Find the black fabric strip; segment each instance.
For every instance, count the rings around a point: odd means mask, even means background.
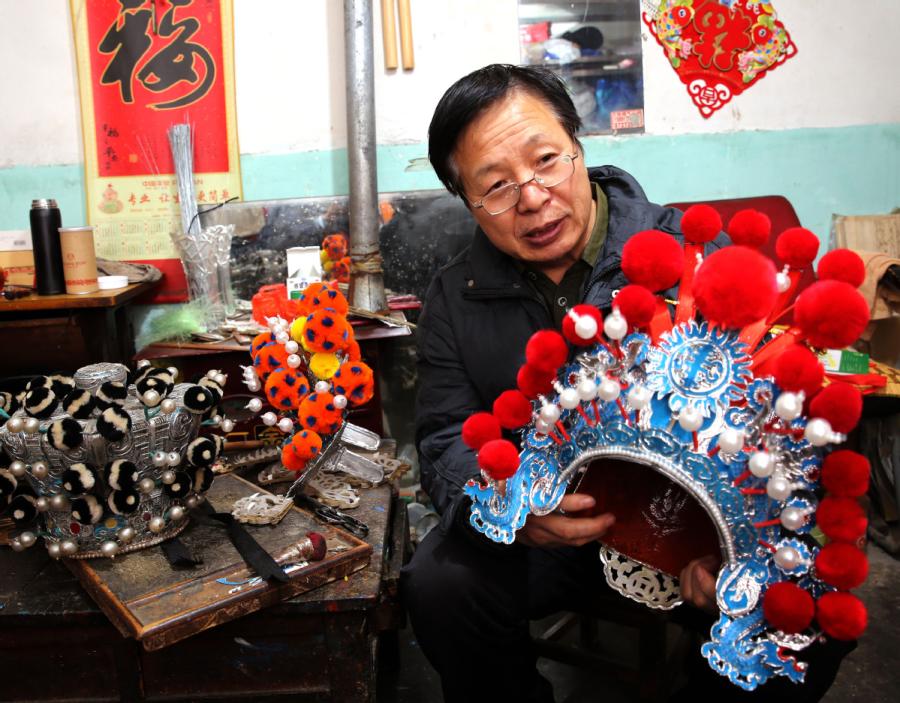
[[[164,554],[171,566],[178,568],[193,567],[203,563],[203,560],[195,557],[186,546],[177,536],[169,540],[165,541],[160,545]]]
[[[242,558],[256,573],[260,577],[267,580],[272,579],[285,583],[290,580],[281,567],[259,544],[230,513],[217,513],[208,501],[204,501],[193,512],[194,517],[202,524],[225,528],[230,539]]]

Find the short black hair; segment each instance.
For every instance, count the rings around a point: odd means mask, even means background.
[[[449,192],[460,197],[465,201],[461,181],[453,159],[453,152],[462,133],[482,112],[504,98],[514,90],[522,90],[544,100],[555,113],[561,125],[575,144],[581,147],[576,135],[582,124],[564,82],[550,70],[538,67],[503,64],[491,64],[475,71],[458,80],[444,93],[435,110],[429,129],[429,160],[439,178]]]

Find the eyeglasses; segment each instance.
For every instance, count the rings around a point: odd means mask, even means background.
[[[533,181],[543,188],[552,188],[560,184],[573,175],[575,167],[573,162],[579,155],[560,154],[536,168],[532,178],[522,183],[511,183],[490,192],[479,201],[471,204],[473,208],[484,208],[488,214],[493,216],[501,214],[516,206],[520,199],[522,187]]]

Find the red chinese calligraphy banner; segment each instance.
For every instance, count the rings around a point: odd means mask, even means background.
[[[94,225],[97,255],[111,259],[153,263],[167,275],[156,300],[169,302],[187,299],[187,288],[178,256],[169,234],[181,228],[177,186],[166,130],[175,123],[191,123],[194,128],[194,167],[197,198],[199,205],[222,202],[242,195],[235,108],[232,0],[70,0],[74,30],[81,100],[88,222]]]
[[[663,0],[644,3],[657,9],[643,13],[643,20],[660,45],[703,117],[708,118],[732,99],[746,90],[798,52],[784,25],[777,18],[772,3],[761,0]]]

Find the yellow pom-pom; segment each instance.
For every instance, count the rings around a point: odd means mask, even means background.
[[[336,354],[321,352],[312,355],[310,359],[309,366],[310,371],[317,377],[321,379],[330,379],[337,371],[340,366],[340,362]]]
[[[303,337],[303,332],[306,322],[306,316],[300,316],[293,321],[290,326],[290,333],[291,337],[294,341],[302,343]]]
[[[320,249],[320,262],[323,266],[327,264],[330,260],[329,256],[327,251],[323,249]]]

